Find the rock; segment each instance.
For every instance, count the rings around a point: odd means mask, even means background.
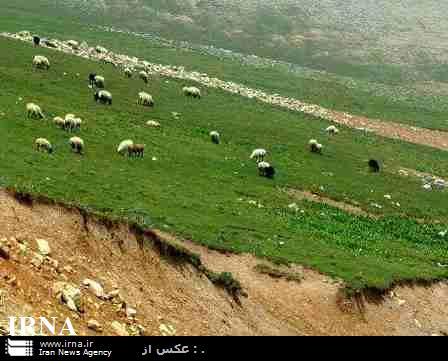
[[[9,260],[10,258],[10,250],[8,246],[4,244],[1,244],[0,247],[0,257],[6,260]]]
[[[132,336],[143,336],[145,333],[145,329],[143,326],[134,324],[129,327],[129,331]]]
[[[63,271],[70,274],[73,273],[73,268],[69,265],[67,265],[63,267]]]
[[[105,293],[103,288],[98,282],[88,279],[84,279],[83,284],[83,285],[88,287],[91,292],[97,297],[103,299],[105,298]]]
[[[26,256],[27,252],[27,245],[23,243],[18,243],[19,254],[22,256]]]
[[[35,252],[33,255],[33,258],[31,260],[31,264],[37,268],[40,268],[42,265],[45,259],[41,254]]]
[[[38,250],[39,253],[44,256],[48,256],[51,252],[51,250],[47,241],[43,239],[36,239],[37,246]]]
[[[166,323],[161,323],[159,327],[159,330],[163,337],[164,336],[173,336],[176,334],[176,330],[174,326],[170,324]]]
[[[53,294],[64,303],[66,304],[69,309],[76,312],[81,310],[81,293],[80,289],[75,286],[75,285],[63,282],[56,282],[53,286]]]
[[[133,308],[129,307],[126,307],[126,314],[127,318],[131,319],[135,318],[136,314],[137,314],[137,310]]]
[[[127,330],[126,326],[121,323],[117,321],[113,321],[111,324],[111,326],[115,333],[119,336],[130,336],[129,332]]]
[[[45,259],[51,267],[55,269],[56,270],[57,270],[59,266],[59,262],[56,260],[50,257],[46,257],[46,259]]]
[[[94,330],[96,332],[100,333],[104,330],[103,329],[100,323],[97,321],[93,319],[90,319],[87,324],[87,327],[90,329]]]

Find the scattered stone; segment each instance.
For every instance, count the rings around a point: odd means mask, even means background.
[[[45,259],[41,254],[34,252],[33,256],[31,260],[31,264],[35,267],[40,269]]]
[[[27,245],[23,243],[18,243],[19,254],[22,256],[26,256],[27,252]]]
[[[69,265],[67,265],[63,267],[63,271],[70,274],[74,272],[73,268]]]
[[[53,292],[56,297],[62,302],[66,304],[69,309],[76,312],[81,311],[81,293],[80,289],[75,286],[75,285],[63,282],[56,282],[53,287]]]
[[[10,258],[10,251],[9,247],[5,244],[1,244],[0,247],[0,257],[6,260],[9,260]]]
[[[113,321],[111,324],[112,329],[113,329],[118,336],[130,336],[130,335],[125,325],[117,321]]]
[[[105,298],[105,293],[103,288],[98,282],[88,279],[84,279],[83,284],[83,285],[88,287],[91,292],[97,297],[103,299]]]
[[[90,329],[94,330],[94,331],[99,333],[103,332],[103,329],[100,323],[97,321],[93,319],[90,319],[87,324],[87,327]]]
[[[371,206],[376,208],[381,209],[384,207],[376,203],[371,203]]]
[[[56,260],[50,257],[46,257],[45,259],[51,267],[55,269],[56,270],[57,270],[59,266],[59,262]]]
[[[39,253],[44,256],[48,256],[51,252],[51,250],[47,241],[43,239],[36,239],[37,246],[38,250]]]
[[[145,334],[145,329],[143,326],[134,324],[130,326],[129,327],[129,331],[132,336],[144,336]]]
[[[137,311],[136,309],[130,307],[126,307],[126,317],[130,319],[132,319],[136,317]]]
[[[174,326],[170,324],[165,323],[161,323],[159,326],[159,330],[162,336],[173,336],[176,334],[176,330]]]

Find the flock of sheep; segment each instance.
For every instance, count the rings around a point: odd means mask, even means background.
[[[105,77],[90,72],[88,79],[90,88],[95,88],[94,99],[96,102],[100,102],[104,104],[112,105],[112,95],[109,91],[104,90],[105,84]],[[130,157],[144,157],[145,144],[136,144],[131,140],[124,140],[118,145],[117,152],[122,155],[126,154]],[[59,116],[53,118],[53,123],[57,126],[67,131],[77,131],[81,129],[82,119],[77,117],[73,114],[67,114],[64,118]],[[40,106],[33,103],[27,103],[26,108],[28,118],[44,119],[45,117]],[[33,66],[37,69],[50,70],[50,62],[48,58],[37,54],[33,59]],[[39,138],[35,140],[35,146],[38,151],[53,152],[53,146],[46,138]],[[84,142],[80,137],[75,136],[69,139],[69,143],[73,151],[79,154],[83,154]],[[154,103],[153,97],[149,94],[143,91],[138,94],[137,103],[144,106],[153,107]],[[201,93],[199,89],[195,87],[184,87],[183,92],[186,96],[190,96],[194,98],[201,98]],[[220,139],[219,132],[211,131],[210,136],[213,142],[219,145]],[[139,78],[148,84],[149,78],[148,72],[142,71],[139,74]],[[131,78],[133,74],[133,70],[125,67],[124,72],[127,78]],[[150,120],[146,125],[154,127],[160,127],[160,123]],[[34,43],[37,47],[40,43],[40,38],[34,36]]]
[[[89,87],[95,89],[94,100],[105,104],[112,105],[112,94],[108,91],[104,89],[105,85],[105,77],[92,73],[88,76]],[[272,179],[276,173],[275,168],[264,159],[267,154],[267,150],[259,148],[254,150],[250,156],[256,162],[259,175],[265,177]],[[116,150],[121,156],[126,154],[130,157],[144,157],[145,144],[136,144],[130,139],[121,142]],[[64,118],[56,116],[53,120],[54,124],[67,131],[76,131],[81,129],[82,121],[73,114],[67,114]],[[45,117],[40,107],[36,104],[32,103],[27,103],[26,108],[28,117],[43,119]],[[50,61],[44,56],[38,55],[33,58],[33,66],[38,69],[48,70],[50,67]],[[73,151],[79,154],[83,154],[84,142],[80,137],[75,136],[69,139],[69,143]],[[153,96],[143,91],[138,94],[137,104],[150,107],[154,106]],[[52,153],[53,148],[50,142],[44,138],[38,138],[35,142],[37,150]],[[183,95],[200,99],[201,95],[200,89],[191,86],[182,88]],[[309,141],[309,148],[312,153],[322,154],[323,146],[315,139]],[[379,172],[380,168],[378,161],[372,159],[367,163],[373,172]],[[209,135],[213,143],[220,144],[220,134],[216,131],[211,131]],[[340,132],[333,124],[326,129],[327,134],[335,135]],[[149,80],[149,74],[145,71],[140,71],[138,76],[147,84]],[[129,68],[124,68],[124,75],[130,79],[133,75],[133,70]],[[147,122],[147,126],[160,127],[158,122],[152,120]],[[35,45],[39,45],[40,41],[39,37],[34,37],[34,41]]]

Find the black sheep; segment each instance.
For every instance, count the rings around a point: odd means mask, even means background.
[[[368,163],[369,167],[370,168],[372,172],[379,172],[380,170],[380,166],[378,161],[373,159],[370,159]]]
[[[91,86],[94,86],[95,84],[95,80],[96,74],[94,73],[90,73],[89,76],[89,82]]]
[[[274,178],[276,172],[274,167],[270,166],[266,168],[265,169],[265,175],[266,177],[271,179]]]
[[[35,46],[39,46],[40,44],[41,39],[40,38],[39,36],[33,36],[33,42]]]

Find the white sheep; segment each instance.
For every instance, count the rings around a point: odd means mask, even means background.
[[[103,90],[99,90],[101,91],[97,91],[94,95],[94,98],[97,103],[99,101],[105,104],[105,103],[109,103],[107,104],[112,105],[112,95],[110,92]]]
[[[131,78],[133,74],[132,68],[131,70],[129,67],[127,67],[124,69],[124,73],[126,77]]]
[[[152,96],[149,94],[145,92],[139,92],[138,96],[139,96],[138,102],[136,103],[152,107],[153,105],[154,107],[154,102]]]
[[[32,117],[41,119],[45,118],[45,117],[40,107],[37,105],[33,103],[28,103],[26,106],[27,113],[27,117]]]
[[[70,137],[69,143],[73,151],[81,155],[84,148],[84,142],[81,138],[77,137],[72,137],[71,139]]]
[[[79,43],[77,41],[73,40],[68,40],[66,43],[67,45],[73,49],[77,50],[78,48],[79,50]]]
[[[123,140],[119,145],[117,149],[117,152],[122,155],[126,152],[127,152],[129,147],[133,145],[135,143],[131,140]]]
[[[97,75],[94,78],[94,85],[99,88],[104,88],[105,84],[105,78],[103,76]]]
[[[147,121],[146,125],[153,127],[156,127],[157,128],[161,126],[159,122],[152,120],[148,120],[150,121]]]
[[[65,122],[66,122],[64,118],[57,116],[53,118],[53,123],[57,126],[63,128],[65,128]]]
[[[259,148],[260,149],[255,149],[252,153],[250,157],[250,159],[254,159],[258,162],[257,163],[264,160],[265,155],[266,157],[267,152],[265,149]]]
[[[96,46],[95,50],[96,50],[97,53],[104,54],[108,52],[109,51],[105,48],[101,46]]]
[[[323,148],[322,144],[318,143],[317,140],[313,139],[312,138],[309,142],[310,149],[312,153],[315,153],[322,154],[322,148]]]
[[[49,153],[52,153],[53,151],[52,145],[51,144],[47,139],[43,138],[38,138],[35,140],[35,144],[38,151],[44,150],[45,151]]]
[[[196,98],[201,98],[201,93],[200,89],[199,89],[195,87],[185,87],[181,90],[183,90],[184,95],[189,96]]]
[[[149,76],[147,72],[145,71],[140,71],[139,74],[139,78],[143,80],[146,83],[148,83],[149,79]]]
[[[45,56],[37,55],[33,57],[33,66],[37,68],[44,69],[48,70],[50,68],[50,64],[49,60]]]
[[[80,129],[82,124],[82,119],[80,118],[74,117],[70,117],[65,120],[64,128],[69,131],[78,130]]]
[[[269,178],[273,178],[275,174],[275,170],[274,167],[272,167],[270,163],[263,161],[262,161],[258,163],[257,166],[259,173],[260,176],[268,177]]]
[[[219,132],[215,131],[211,131],[209,134],[213,143],[218,144],[220,143],[220,136]]]
[[[339,133],[339,130],[335,127],[337,126],[332,125],[328,127],[327,127],[325,131],[329,134],[331,135],[335,135]]]

